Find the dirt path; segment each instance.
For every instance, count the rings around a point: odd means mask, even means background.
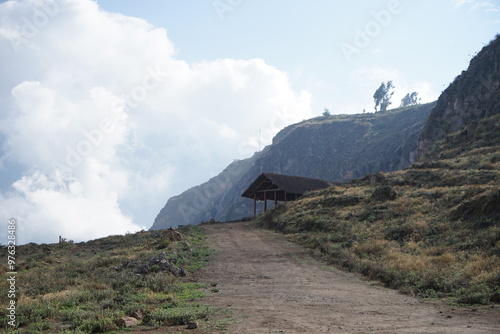
[[[218,292],[213,293],[202,302],[221,307],[230,307],[237,320],[230,325],[226,333],[248,334],[269,333],[374,333],[500,333],[500,309],[496,306],[455,308],[439,303],[428,303],[363,281],[356,276],[325,267],[311,257],[309,251],[297,245],[287,242],[285,236],[257,228],[254,222],[220,224],[204,226],[210,243],[217,251],[208,267],[200,272],[200,282],[217,283]]]

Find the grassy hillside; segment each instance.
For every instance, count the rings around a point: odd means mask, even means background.
[[[317,250],[330,262],[351,271],[355,271],[411,294],[427,297],[451,297],[459,303],[479,303],[500,302],[500,143],[498,133],[500,126],[500,116],[496,115],[474,125],[474,129],[466,129],[451,135],[423,160],[409,168],[395,172],[370,175],[343,185],[311,193],[296,202],[290,202],[278,206],[259,219],[262,225],[290,235],[290,239]]]
[[[140,326],[151,329],[164,325],[181,325],[191,320],[205,317],[214,310],[202,304],[192,301],[202,297],[200,286],[192,281],[191,274],[205,263],[210,252],[204,245],[202,236],[197,228],[188,227],[180,231],[185,235],[182,241],[168,241],[159,231],[138,233],[121,236],[113,236],[84,243],[75,244],[66,242],[48,245],[28,244],[17,248],[18,259],[16,287],[17,303],[16,315],[17,333],[73,333],[77,334],[107,332],[119,330],[115,320],[140,312],[143,316]],[[0,332],[5,333],[14,332],[8,322],[6,306],[10,302],[6,293],[0,295]],[[0,290],[8,291],[6,272],[0,272]],[[3,248],[3,258],[7,258]]]

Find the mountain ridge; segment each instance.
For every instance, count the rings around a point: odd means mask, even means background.
[[[237,220],[253,214],[253,203],[247,199],[239,197],[250,183],[263,172],[269,172],[321,179],[338,182],[344,182],[366,174],[400,169],[410,165],[414,161],[418,137],[426,119],[435,103],[426,104],[392,110],[385,113],[323,116],[310,119],[285,127],[273,139],[273,143],[250,158],[237,161],[231,164],[218,175],[206,182],[169,199],[164,207],[157,216],[151,229],[159,229],[189,224],[194,224],[212,219],[223,221]]]

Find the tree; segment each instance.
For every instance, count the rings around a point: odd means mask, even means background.
[[[407,93],[405,97],[401,100],[401,104],[400,107],[405,107],[420,104],[420,99],[417,92],[413,92],[411,93]]]
[[[323,114],[323,116],[330,116],[331,114],[328,108],[325,108]]]
[[[380,86],[376,91],[373,96],[375,103],[375,112],[377,112],[377,109],[380,105],[380,109],[378,111],[382,113],[386,111],[388,106],[391,104],[390,100],[392,97],[394,93],[393,89],[395,88],[392,82],[393,81],[387,81],[387,83],[382,82]]]

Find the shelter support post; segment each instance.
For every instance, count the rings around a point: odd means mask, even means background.
[[[267,212],[267,192],[264,192],[264,212]]]
[[[254,201],[253,214],[254,218],[256,215],[256,205],[257,197],[256,199],[256,194],[255,192],[253,197]]]

